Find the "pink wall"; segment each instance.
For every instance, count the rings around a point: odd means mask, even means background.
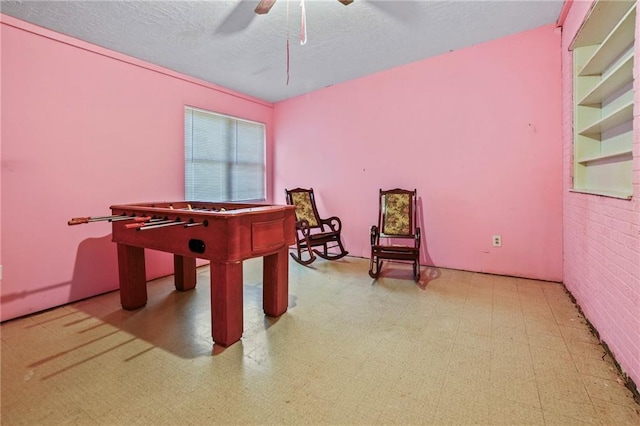
[[[343,221],[345,245],[353,256],[369,257],[369,228],[376,222],[378,188],[417,188],[422,207],[423,253],[422,263],[436,266],[558,281],[562,281],[562,164],[560,36],[554,25],[543,27],[334,86],[276,104],[274,183],[276,201],[284,202],[284,187],[313,187],[317,193],[321,215],[339,215]],[[492,248],[492,234],[502,234],[503,247]]]
[[[633,176],[634,196],[631,201],[569,192],[572,166],[572,54],[567,50],[592,4],[588,1],[575,1],[572,6],[563,27],[562,44],[563,88],[563,162],[564,260],[564,283],[615,356],[620,365],[636,384],[640,385],[640,160],[640,111],[637,106],[640,99],[640,62],[638,58],[640,51],[640,22],[636,21],[636,52],[634,68],[635,78],[634,86],[636,103],[634,123],[635,140],[634,145],[634,172]]]
[[[5,320],[118,288],[115,245],[111,241],[110,224],[100,223],[69,227],[66,222],[74,216],[98,216],[110,213],[109,206],[116,203],[184,199],[184,126],[183,122],[184,106],[189,105],[267,123],[268,129],[273,127],[273,106],[145,63],[5,16],[0,14],[2,45],[2,113],[1,234],[3,275],[1,295],[1,319]],[[147,250],[148,278],[172,273],[171,255]],[[270,152],[272,133],[267,134]]]
[[[0,31],[0,169],[1,171],[3,162],[2,159],[2,121],[3,113],[2,109],[3,105],[3,87],[2,83],[3,79],[2,64],[3,59],[2,56],[2,49],[4,45],[3,38],[3,31]],[[2,197],[2,173],[0,173],[0,266],[2,263]],[[2,281],[1,270],[0,273],[0,293],[2,286]],[[2,26],[0,23],[0,30]],[[2,16],[0,13],[0,17]]]

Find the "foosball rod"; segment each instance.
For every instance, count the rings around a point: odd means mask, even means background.
[[[159,224],[170,223],[174,221],[169,219],[163,218],[157,218],[145,217],[144,220],[140,220],[135,223],[127,224],[125,226],[126,229],[135,229],[143,226],[147,226],[151,224]]]
[[[208,220],[204,220],[203,222],[190,222],[184,225],[185,228],[193,227],[198,226],[203,226],[203,224],[206,228],[208,225]]]
[[[179,210],[188,211],[214,211],[212,207],[211,209],[204,207],[195,207],[187,206],[189,207],[177,209]]]
[[[168,223],[164,223],[145,225],[142,226],[137,228],[138,231],[141,231],[154,229],[167,227],[186,224],[189,222],[179,221],[172,221]]]
[[[118,215],[110,215],[112,216],[90,217],[79,217],[73,218],[67,222],[69,226],[88,223],[90,222],[107,221],[120,221],[124,220],[145,221],[151,218],[149,217],[141,217]]]
[[[214,207],[209,207],[211,208],[205,207],[194,207],[193,208],[191,204],[188,204],[187,207],[180,208],[177,210],[190,211],[196,211],[211,212],[215,212],[226,211],[226,209],[222,208],[218,209]],[[175,208],[171,207],[169,208],[173,209]]]

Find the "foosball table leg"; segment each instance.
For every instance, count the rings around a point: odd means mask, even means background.
[[[277,317],[285,313],[288,308],[288,248],[286,247],[278,252],[270,255],[264,256],[263,263],[263,309],[265,314],[272,317]]]
[[[215,344],[226,347],[238,341],[242,337],[243,327],[243,269],[242,262],[220,262],[211,260],[210,267],[211,293],[212,335]]]
[[[175,287],[177,291],[187,291],[195,288],[197,279],[196,274],[196,258],[182,256],[180,255],[174,254],[174,265]]]
[[[147,301],[146,275],[144,249],[140,247],[129,246],[122,244],[117,244],[118,263],[121,305],[125,310],[133,310],[145,306]]]

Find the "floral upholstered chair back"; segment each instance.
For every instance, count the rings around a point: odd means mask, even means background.
[[[382,216],[382,234],[393,236],[408,236],[412,235],[412,199],[411,201],[412,194],[408,193],[390,193],[384,195],[384,200]]]
[[[307,220],[309,227],[317,227],[319,224],[313,207],[310,192],[291,192],[292,202],[295,207],[296,219],[298,222],[303,220]]]

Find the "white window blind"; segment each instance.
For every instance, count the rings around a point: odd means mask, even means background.
[[[265,192],[266,173],[265,154],[265,125],[189,107],[185,107],[185,199],[195,201],[215,201],[222,202],[245,201],[262,201],[266,199]]]

